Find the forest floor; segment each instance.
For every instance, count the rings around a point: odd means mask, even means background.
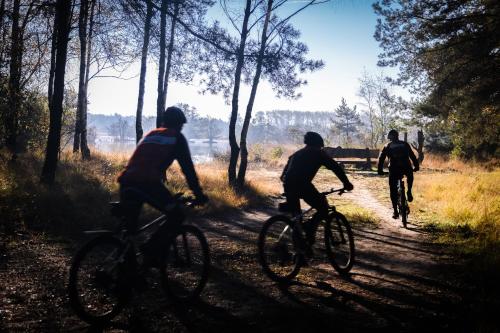
[[[303,268],[293,283],[287,287],[278,285],[265,276],[257,260],[257,238],[263,222],[278,211],[270,207],[228,214],[223,218],[197,219],[190,221],[204,230],[210,245],[212,264],[211,275],[198,303],[186,310],[170,305],[164,297],[155,272],[147,277],[151,288],[135,295],[131,305],[103,331],[110,332],[134,331],[139,332],[320,332],[329,330],[337,332],[392,331],[404,332],[431,331],[446,331],[461,332],[478,331],[478,315],[474,287],[467,284],[462,260],[458,259],[445,247],[434,244],[429,234],[411,218],[407,229],[402,228],[400,220],[392,220],[390,205],[380,192],[388,190],[384,179],[376,180],[368,173],[352,173],[355,192],[345,194],[342,199],[371,212],[379,223],[354,223],[356,262],[349,276],[342,278],[334,271],[320,251],[308,267]],[[97,332],[102,330],[90,326],[78,318],[69,307],[65,290],[72,255],[84,239],[69,241],[56,236],[25,231],[20,232],[0,249],[0,332]],[[275,181],[277,172],[268,170],[262,177]],[[485,331],[494,331],[500,326],[490,322]]]

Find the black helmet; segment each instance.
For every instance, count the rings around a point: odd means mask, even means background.
[[[163,114],[163,124],[167,127],[175,128],[178,127],[187,122],[187,120],[183,112],[180,108],[172,106],[167,108]]]
[[[324,147],[324,141],[320,134],[319,134],[315,132],[307,132],[304,137],[304,143],[307,145],[319,147]]]
[[[399,136],[399,134],[397,130],[393,129],[388,132],[388,136],[386,136],[390,139],[391,136],[395,138],[396,140]]]

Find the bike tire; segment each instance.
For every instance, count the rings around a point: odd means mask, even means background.
[[[258,240],[258,258],[265,274],[273,280],[281,283],[288,282],[297,276],[300,270],[303,259],[298,251],[297,253],[296,235],[294,235],[293,225],[290,219],[283,215],[278,215],[270,218],[264,223],[260,232]],[[285,263],[289,265],[285,268],[280,269],[279,266],[284,267]],[[279,231],[280,236],[276,235]],[[291,249],[292,253],[288,253]]]
[[[355,259],[355,247],[352,229],[345,216],[338,212],[334,212],[330,214],[328,219],[325,224],[324,235],[326,253],[330,263],[337,272],[342,275],[347,274],[353,267]]]
[[[408,207],[408,206],[405,194],[405,188],[403,184],[399,187],[399,204],[398,206],[400,210],[400,214],[402,222],[403,227],[405,228],[407,227]]]
[[[162,286],[168,298],[175,302],[182,303],[188,303],[198,298],[203,290],[208,280],[210,264],[210,256],[208,243],[202,231],[196,227],[191,225],[181,225],[176,230],[169,238],[167,247],[161,262],[160,273]],[[199,249],[198,253],[194,253],[194,245]]]
[[[126,275],[128,270],[124,265],[117,262],[117,258],[123,255],[125,244],[117,238],[110,235],[105,235],[94,238],[81,247],[75,255],[72,262],[69,273],[68,293],[70,305],[80,318],[90,324],[98,325],[106,323],[121,312],[130,295],[129,280]],[[103,296],[108,294],[113,301],[108,305],[102,304]],[[92,297],[94,293],[97,300],[86,300],[86,296]],[[88,267],[86,265],[86,260],[89,260]],[[103,312],[98,308],[103,307]],[[91,257],[95,253],[95,259]],[[79,284],[83,284],[81,288]],[[96,295],[102,293],[103,295]]]
[[[403,192],[401,199],[401,215],[402,223],[404,228],[407,228],[408,218],[408,208],[407,204],[406,199]]]

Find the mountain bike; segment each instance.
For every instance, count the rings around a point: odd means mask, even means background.
[[[146,231],[162,225],[169,222],[165,213],[161,216],[140,228],[136,233],[130,234],[125,227],[125,214],[123,205],[118,202],[111,203],[113,215],[122,220],[115,231],[105,230],[95,230],[84,233],[97,236],[89,241],[78,250],[73,259],[69,274],[68,292],[70,304],[79,317],[90,324],[104,324],[120,313],[132,295],[133,290],[138,290],[146,284],[139,262],[146,259],[139,250],[140,237],[144,238]],[[207,282],[210,263],[209,247],[206,239],[201,230],[192,225],[184,224],[184,218],[180,223],[173,226],[168,225],[168,236],[165,242],[158,265],[162,287],[168,298],[176,302],[186,303],[193,300],[199,296]],[[193,206],[194,199],[177,194],[174,198],[176,203],[180,208]]]
[[[302,226],[304,216],[314,209],[310,208],[291,218],[285,215],[277,215],[270,218],[264,223],[258,238],[258,253],[259,261],[266,275],[278,282],[288,282],[297,276],[302,266],[306,265],[312,251],[306,239]],[[322,221],[324,231],[324,241],[325,249],[329,262],[339,274],[344,275],[348,273],[353,266],[355,258],[355,248],[353,235],[351,227],[344,215],[338,212],[334,206],[329,206],[328,218]],[[321,193],[325,196],[336,192],[340,195],[344,193],[344,189],[331,190]]]
[[[410,211],[406,197],[405,190],[405,183],[403,177],[400,177],[397,183],[397,189],[398,197],[397,204],[399,215],[401,216],[403,227],[405,228],[407,227],[408,217]]]

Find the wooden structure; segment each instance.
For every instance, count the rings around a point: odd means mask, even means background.
[[[372,164],[376,164],[378,162],[379,150],[366,148],[367,149],[343,148],[339,146],[335,148],[331,147],[324,147],[323,149],[330,157],[335,159],[339,164],[343,166],[347,164],[353,165],[357,168],[365,170],[372,170]],[[356,160],[352,159],[356,157]]]

